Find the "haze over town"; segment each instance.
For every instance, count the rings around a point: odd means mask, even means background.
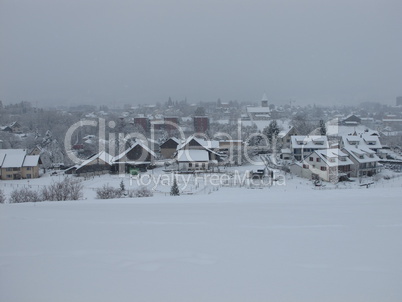
[[[391,105],[396,95],[401,95],[402,69],[402,34],[401,1],[247,1],[112,1],[27,1],[2,0],[0,4],[0,97],[5,104],[26,101],[42,106],[61,104],[147,104],[166,101],[168,97],[191,102],[210,101],[257,101],[265,91],[272,102],[281,105],[294,99],[299,105],[314,104],[358,104],[365,101],[373,101]]]

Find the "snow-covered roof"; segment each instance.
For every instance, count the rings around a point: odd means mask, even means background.
[[[177,150],[183,149],[186,146],[193,140],[194,140],[201,146],[207,149],[218,149],[219,147],[219,141],[212,140],[206,140],[199,138],[198,138],[193,135],[192,135],[188,137],[184,142],[177,146]]]
[[[269,107],[248,107],[246,108],[248,113],[270,113],[271,111]]]
[[[362,125],[339,125],[337,119],[330,121],[326,123],[327,135],[332,136],[340,136],[357,134],[358,135],[362,134],[369,135],[379,135],[378,131],[371,129],[366,126]]]
[[[286,136],[290,131],[294,129],[294,127],[289,127],[288,129],[280,131],[278,134],[278,138],[282,138]]]
[[[33,167],[38,165],[40,156],[38,155],[26,155],[23,164],[24,167]]]
[[[6,155],[7,154],[1,153],[0,154],[0,167],[2,167],[3,162]]]
[[[17,168],[22,167],[25,158],[25,154],[18,153],[16,154],[12,154],[8,153],[5,157],[2,166],[2,168]]]
[[[99,159],[110,165],[112,164],[113,157],[111,155],[104,151],[99,152],[101,153],[96,154],[88,159],[81,163],[78,168],[80,168],[90,163],[96,159]]]
[[[0,149],[0,154],[26,154],[26,150],[24,149]]]
[[[326,136],[291,136],[291,143],[293,148],[300,148],[302,147],[308,149],[308,148],[319,149],[326,149],[329,147],[328,142],[328,140]]]
[[[140,141],[137,142],[129,148],[123,152],[112,159],[113,162],[120,160],[122,158],[133,149],[138,145],[139,145],[144,149],[150,154],[154,157],[156,157],[156,154],[150,149]]]
[[[315,152],[329,167],[340,166],[351,165],[354,163],[348,158],[348,154],[345,153],[338,149],[326,149],[324,150],[316,150]]]
[[[374,149],[377,149],[382,148],[380,141],[378,136],[365,134],[360,134],[362,135],[348,135],[342,136],[342,142],[344,147],[353,146],[366,147]]]
[[[380,160],[379,159],[377,155],[376,155],[374,151],[366,147],[350,146],[348,146],[343,148],[348,154],[354,158],[357,162],[362,163],[376,162]]]
[[[177,160],[180,162],[207,162],[209,159],[208,151],[206,150],[199,150],[192,149],[188,150],[179,150],[178,153]]]

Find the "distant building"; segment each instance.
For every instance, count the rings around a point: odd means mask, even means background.
[[[145,132],[149,132],[150,130],[150,125],[151,125],[150,121],[148,117],[135,117],[134,120],[134,125],[141,127]]]
[[[317,150],[328,149],[329,145],[328,140],[326,136],[291,136],[291,141],[290,148],[293,156],[296,160],[300,161],[304,159],[308,154]]]
[[[26,155],[26,151],[22,149],[4,149],[0,151],[0,179],[5,180],[25,179],[38,178],[39,176],[39,164],[41,164],[39,155]]]
[[[209,118],[206,116],[194,116],[193,120],[194,124],[194,132],[199,133],[204,133],[208,131],[209,129]]]
[[[347,125],[352,126],[361,124],[361,118],[360,118],[355,115],[351,115],[341,121],[342,126],[343,125]]]
[[[180,143],[180,142],[177,138],[173,137],[170,138],[160,145],[160,152],[162,156],[162,157],[167,159],[169,158],[173,158],[174,154],[176,153],[177,147]]]
[[[398,96],[396,99],[396,106],[402,106],[402,96]]]
[[[165,130],[168,132],[169,132],[173,131],[178,130],[179,124],[179,118],[177,117],[164,117]]]
[[[272,113],[270,107],[269,109],[268,100],[266,94],[264,94],[261,101],[261,106],[249,107],[246,108],[248,117],[253,121],[256,120],[266,120],[270,119]]]
[[[18,122],[14,122],[9,125],[1,127],[0,129],[3,131],[9,132],[17,134],[21,134],[22,132],[21,126]]]

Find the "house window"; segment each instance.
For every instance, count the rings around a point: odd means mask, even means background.
[[[195,168],[198,168],[199,166],[199,164],[197,163],[195,163]]]
[[[319,169],[321,169],[321,171],[326,171],[327,169],[327,167],[323,166]]]
[[[29,180],[31,177],[32,179],[31,174],[28,174],[26,176]]]
[[[13,168],[13,171],[20,171],[20,168]]]
[[[10,178],[11,180],[12,176],[11,174],[7,174],[6,177],[6,178]]]
[[[321,161],[320,158],[316,158],[316,162],[320,162]]]
[[[309,157],[309,161],[314,161],[313,157]]]
[[[189,163],[189,167],[191,168],[192,167],[192,163]]]
[[[6,168],[6,171],[12,171],[12,168]]]
[[[309,165],[305,164],[303,164],[303,168],[305,169],[309,169]]]
[[[202,163],[202,168],[205,169],[205,163]]]
[[[26,170],[30,171],[31,169],[31,167],[27,167]]]

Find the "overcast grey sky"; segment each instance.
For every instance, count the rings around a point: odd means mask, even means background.
[[[101,0],[0,0],[0,99],[7,103],[24,100],[34,102],[59,104],[96,103],[153,103],[166,101],[169,96],[178,100],[201,101],[232,100],[247,101],[260,100],[264,92],[273,103],[293,99],[300,103],[315,103],[377,101],[393,103],[397,95],[402,95],[402,0],[273,1],[199,0],[194,1],[150,0],[143,1]]]

